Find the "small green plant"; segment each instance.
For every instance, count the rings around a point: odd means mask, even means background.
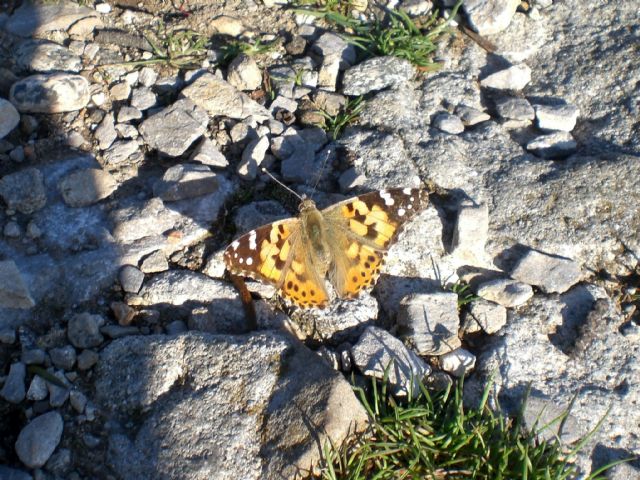
[[[363,97],[360,96],[353,99],[347,99],[345,103],[337,114],[331,115],[323,110],[318,110],[318,113],[324,117],[325,121],[324,128],[334,140],[340,137],[347,126],[355,122],[358,118],[364,106]]]
[[[460,308],[480,298],[471,292],[470,285],[459,281],[447,287],[450,291],[458,295],[458,299],[457,304],[459,309]]]
[[[147,64],[154,63],[165,63],[170,66],[177,68],[194,68],[200,66],[202,62],[206,57],[208,40],[203,35],[191,30],[185,30],[169,31],[161,24],[158,34],[153,34],[148,32],[144,35],[151,46],[154,54],[154,58],[144,61],[140,61]]]
[[[523,425],[521,413],[516,419],[509,419],[502,411],[494,412],[488,404],[491,381],[486,387],[478,407],[466,410],[463,405],[462,382],[442,392],[432,393],[422,386],[419,394],[412,400],[397,401],[387,393],[385,382],[374,381],[371,392],[367,395],[361,388],[355,388],[372,420],[371,430],[339,448],[325,445],[322,478],[328,480],[346,479],[353,480],[378,479],[466,479],[489,480],[525,479],[530,480],[568,479],[577,477],[577,469],[571,462],[602,423],[604,417],[592,431],[566,452],[558,440],[549,441],[538,438],[537,433],[548,426],[527,431]],[[587,478],[591,480],[604,478],[601,473],[619,462],[615,462],[594,472]],[[557,424],[563,420],[564,415],[552,422]]]
[[[263,43],[260,38],[253,43],[241,40],[232,40],[221,47],[222,59],[218,62],[222,66],[227,66],[234,58],[243,53],[250,56],[266,53],[274,49],[276,45],[277,41]]]
[[[320,8],[307,7],[296,11],[323,18],[329,23],[341,28],[345,39],[359,48],[367,56],[383,56],[390,55],[406,59],[423,71],[439,69],[439,64],[433,61],[433,56],[437,49],[437,41],[439,37],[448,31],[449,20],[441,21],[438,12],[434,11],[424,22],[418,24],[402,10],[389,10],[387,21],[376,19],[371,24],[355,18],[328,4]],[[459,0],[454,7],[449,18],[454,18],[463,0]]]

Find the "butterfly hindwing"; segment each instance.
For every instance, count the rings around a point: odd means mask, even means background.
[[[378,278],[386,251],[397,238],[404,224],[410,220],[428,204],[428,191],[421,189],[398,188],[372,192],[341,202],[321,211],[331,231],[330,236],[336,239],[332,253],[334,260],[334,269],[331,276],[334,285],[340,297],[354,297],[363,289],[373,285]]]

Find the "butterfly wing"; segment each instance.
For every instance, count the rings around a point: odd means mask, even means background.
[[[262,226],[243,235],[229,245],[224,253],[224,259],[228,270],[233,274],[251,277],[274,285],[284,297],[300,307],[322,307],[326,305],[328,298],[323,279],[319,279],[304,248],[304,238],[299,219],[291,218]]]
[[[374,284],[378,277],[385,253],[396,240],[404,225],[428,205],[428,192],[423,189],[398,188],[372,192],[335,204],[322,211],[329,230],[330,244],[333,261],[333,269],[330,274],[330,278],[337,292],[340,297],[354,297],[363,289]]]

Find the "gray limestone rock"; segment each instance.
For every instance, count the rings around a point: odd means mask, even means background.
[[[39,468],[43,466],[51,456],[59,443],[63,432],[63,420],[61,415],[56,411],[50,411],[33,419],[29,424],[21,430],[16,443],[16,452],[21,461],[29,468]]]
[[[31,295],[27,286],[21,274],[13,260],[8,260],[4,261],[0,261],[0,305],[3,307],[24,309],[28,309],[35,306],[35,302]]]
[[[19,67],[25,70],[44,73],[54,71],[79,72],[82,67],[82,61],[80,57],[72,52],[68,48],[53,42],[38,40],[27,40],[19,44],[14,54],[14,56]]]
[[[225,156],[220,151],[214,142],[204,136],[193,152],[189,159],[190,162],[197,162],[215,168],[223,168],[228,167],[229,163]]]
[[[537,121],[537,125],[541,130],[550,131],[561,131],[568,132],[572,131],[576,124],[577,118],[580,112],[576,106],[572,105],[534,105],[535,113]]]
[[[415,73],[413,65],[405,59],[391,56],[385,56],[383,57],[374,57],[346,70],[344,76],[342,93],[346,95],[355,96],[398,85],[412,79]]]
[[[198,78],[181,92],[182,95],[192,100],[193,103],[206,110],[211,117],[221,115],[241,120],[252,115],[261,120],[267,120],[270,116],[267,110],[249,97],[225,81],[216,77],[211,74],[204,74]]]
[[[485,35],[494,34],[505,30],[508,26],[519,4],[519,0],[464,0],[463,7],[472,28],[481,35]]]
[[[10,99],[19,112],[40,113],[56,113],[76,111],[86,106],[90,100],[89,82],[83,76],[64,73],[52,73],[50,74],[36,74],[22,79],[12,85],[10,92]]]
[[[162,250],[158,250],[145,257],[140,265],[140,270],[146,274],[150,273],[154,273],[166,271],[169,269],[169,265],[166,256]]]
[[[40,401],[46,399],[48,393],[47,382],[43,378],[38,375],[35,375],[32,380],[26,395],[26,399],[34,401]]]
[[[439,357],[440,366],[444,371],[449,373],[454,376],[459,378],[463,377],[471,371],[475,367],[476,357],[472,353],[462,348],[458,348]]]
[[[480,80],[480,85],[486,88],[490,88],[498,90],[522,90],[531,80],[531,68],[524,64],[517,64],[497,71],[488,75]]]
[[[148,118],[140,125],[139,130],[148,145],[164,154],[175,157],[184,153],[191,144],[205,132],[209,118],[205,110],[201,108],[188,99],[182,99]]]
[[[91,18],[95,19],[98,15],[94,9],[84,6],[82,6],[70,1],[63,1],[54,3],[23,3],[13,14],[9,19],[5,27],[8,32],[23,37],[39,36],[48,32],[59,30],[67,30],[70,26]]]
[[[49,351],[49,355],[54,366],[61,369],[66,370],[71,370],[75,364],[76,360],[76,353],[74,348],[70,345],[66,345],[66,346],[58,348],[54,348]]]
[[[99,329],[106,321],[102,316],[96,314],[94,315],[86,312],[74,315],[69,321],[68,327],[68,338],[73,345],[78,348],[89,348],[98,346],[102,343],[103,339]]]
[[[91,350],[83,350],[77,357],[77,363],[78,369],[84,371],[89,369],[98,362],[99,358],[99,354]]]
[[[129,479],[171,475],[178,470],[182,478],[194,478],[203,474],[210,478],[274,479],[284,477],[289,478],[320,460],[321,451],[317,447],[317,441],[339,444],[348,432],[361,429],[367,419],[363,408],[342,376],[327,366],[312,352],[284,335],[267,331],[243,336],[212,335],[188,333],[173,337],[161,336],[130,337],[112,342],[102,354],[96,382],[96,399],[103,407],[136,424],[134,428],[116,427],[107,431],[109,446],[107,462],[123,479]],[[232,451],[234,455],[226,456],[224,451]],[[137,413],[145,410],[143,419]]]
[[[385,372],[388,368],[388,382],[394,394],[400,396],[415,395],[419,394],[419,383],[431,372],[431,368],[419,357],[404,346],[402,342],[383,329],[370,326],[364,332],[351,351],[352,358],[356,366],[365,375],[380,379],[385,376]]]
[[[469,303],[468,309],[465,313],[463,325],[462,329],[465,334],[470,333],[475,333],[481,330],[488,334],[493,334],[500,330],[507,322],[507,311],[505,307],[501,305],[481,299],[477,299]]]
[[[513,16],[507,28],[499,33],[486,36],[487,40],[492,43],[495,48],[495,53],[510,62],[517,63],[524,61],[538,53],[543,47],[547,47],[551,42],[548,22],[543,19],[534,19],[532,15],[516,12]]]
[[[29,473],[19,470],[0,465],[0,477],[4,480],[33,480],[33,477]]]
[[[501,118],[509,120],[532,121],[535,117],[535,111],[527,99],[518,97],[501,97],[496,100],[495,105],[496,111]]]
[[[47,200],[43,174],[39,169],[33,168],[27,168],[17,172],[6,175],[0,179],[0,194],[9,208],[25,214],[31,214],[41,209],[45,206]]]
[[[180,200],[187,199],[216,192],[219,188],[218,176],[206,165],[198,164],[178,164],[168,168],[161,180],[155,183],[153,187],[154,194],[166,202],[172,202]]]
[[[432,126],[446,133],[453,134],[458,134],[464,132],[464,125],[462,121],[458,116],[450,114],[446,112],[440,112],[433,118]]]
[[[254,180],[259,172],[257,171],[265,158],[265,155],[270,143],[267,135],[254,140],[247,145],[243,151],[241,160],[237,167],[237,171],[240,177],[246,180]]]
[[[74,171],[62,178],[58,185],[58,188],[66,204],[72,207],[83,207],[94,204],[107,197],[117,188],[118,184],[115,178],[108,172],[104,170],[95,168],[88,168]]]
[[[8,375],[0,392],[0,396],[10,403],[18,404],[25,398],[26,392],[25,386],[26,366],[24,363],[19,362],[11,364]]]
[[[358,121],[360,125],[373,127],[382,129],[386,131],[401,132],[411,129],[423,128],[425,123],[419,107],[420,92],[416,91],[410,82],[404,82],[388,90],[379,92],[364,102]]]
[[[464,126],[473,126],[485,121],[490,120],[490,115],[479,109],[468,106],[461,104],[456,107],[454,112],[457,117],[459,117],[462,122]]]
[[[564,158],[574,153],[577,148],[577,143],[571,134],[567,132],[558,131],[554,133],[537,136],[528,142],[525,148],[537,156],[546,159]]]
[[[12,103],[8,101],[3,98],[0,98],[0,139],[2,139],[6,136],[19,124],[20,120],[20,115]]]
[[[96,129],[94,133],[95,137],[99,143],[99,147],[101,150],[105,150],[109,148],[117,138],[117,132],[114,126],[114,116],[112,112],[108,112],[104,117]]]
[[[234,58],[227,68],[227,82],[239,90],[256,90],[262,83],[262,72],[253,57],[245,54],[241,54]]]
[[[450,292],[434,292],[409,295],[401,300],[397,321],[399,328],[399,332],[409,343],[419,355],[441,355],[459,347],[461,343],[457,335],[460,321],[458,315],[457,294]]]
[[[487,300],[497,303],[506,307],[514,307],[522,305],[529,301],[533,295],[533,291],[530,285],[510,279],[502,278],[483,282],[476,287],[476,293],[481,297]]]
[[[130,102],[132,107],[139,109],[140,111],[144,111],[153,107],[157,104],[157,99],[156,95],[150,88],[144,87],[133,89]]]
[[[233,216],[233,221],[238,234],[245,233],[262,225],[291,216],[283,207],[280,203],[273,200],[255,202],[239,207]]]
[[[489,220],[488,208],[486,204],[476,205],[466,203],[461,205],[455,223],[451,249],[452,255],[464,262],[467,265],[471,265],[484,266],[487,262],[485,251],[485,246],[488,238]]]
[[[311,49],[312,53],[324,59],[331,58],[338,58],[341,65],[341,69],[344,69],[354,64],[356,60],[356,50],[354,46],[337,34],[332,32],[325,32],[315,41]]]
[[[528,250],[525,255],[521,258],[511,271],[512,278],[531,285],[537,286],[547,293],[563,293],[580,281],[583,276],[580,266],[573,260],[554,255],[550,255],[536,250]]]
[[[141,110],[134,106],[126,105],[119,108],[117,119],[118,123],[124,123],[128,122],[132,120],[138,120],[142,118],[143,114]]]
[[[139,153],[139,145],[137,140],[131,140],[127,141],[119,140],[114,142],[105,150],[104,155],[106,162],[111,165],[123,163],[133,155]]]

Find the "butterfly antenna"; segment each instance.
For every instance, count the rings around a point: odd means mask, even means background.
[[[302,201],[304,200],[304,198],[283,183],[279,180],[273,175],[264,167],[263,168],[262,166],[261,171],[266,174],[274,181]]]
[[[312,198],[322,177],[323,173],[326,166],[329,158],[331,155],[327,154],[324,159],[320,168],[318,171],[316,180],[313,186],[312,193],[311,191],[311,196]]]

